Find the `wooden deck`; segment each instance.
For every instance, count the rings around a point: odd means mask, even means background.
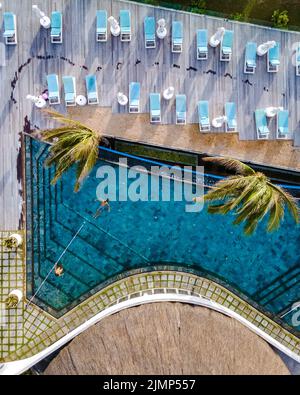
[[[243,140],[255,140],[254,109],[270,106],[282,106],[290,111],[290,130],[295,146],[300,146],[299,122],[300,118],[300,77],[296,77],[292,60],[293,44],[300,41],[300,34],[287,32],[203,16],[162,9],[116,0],[43,0],[38,3],[48,16],[54,10],[61,10],[63,14],[63,44],[50,44],[50,30],[40,29],[39,21],[32,11],[35,0],[21,0],[11,0],[3,2],[2,11],[12,11],[17,15],[18,45],[4,47],[1,31],[0,45],[5,54],[6,66],[0,66],[1,91],[0,100],[0,229],[16,229],[19,225],[22,201],[21,190],[20,134],[29,119],[32,127],[46,127],[46,121],[39,111],[25,98],[27,94],[41,94],[46,88],[46,74],[57,73],[62,86],[62,75],[74,75],[77,80],[77,94],[85,93],[84,76],[96,73],[99,87],[100,106],[111,106],[114,112],[126,112],[127,108],[121,110],[116,101],[116,93],[121,90],[127,93],[129,81],[141,82],[141,112],[149,112],[149,92],[160,92],[168,86],[173,85],[178,93],[187,94],[188,123],[196,123],[198,119],[196,103],[201,99],[209,101],[211,118],[223,114],[225,101],[236,101],[239,138]],[[157,42],[157,49],[145,51],[144,42],[143,22],[146,15],[153,15],[157,18],[164,17],[169,28],[173,20],[181,20],[184,25],[184,46],[182,54],[173,55],[170,48],[170,33],[166,39]],[[96,9],[106,9],[109,15],[118,17],[120,8],[131,10],[133,39],[130,43],[121,43],[119,38],[109,37],[107,43],[97,43],[95,37]],[[219,49],[209,48],[209,59],[205,61],[196,61],[196,28],[207,28],[210,37],[220,26],[234,30],[233,59],[229,62],[219,62]],[[257,59],[257,70],[254,76],[243,74],[245,44],[250,39],[259,44],[268,40],[278,40],[281,44],[281,62],[278,74],[266,73],[266,57]],[[162,123],[175,124],[175,103],[162,102]],[[275,123],[273,119],[270,126],[273,131],[269,139],[275,139]],[[65,105],[55,106],[58,111],[65,111]],[[225,132],[222,128],[212,132]],[[61,88],[62,103],[64,94]]]

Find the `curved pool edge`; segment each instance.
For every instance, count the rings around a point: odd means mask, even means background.
[[[52,320],[48,328],[8,357],[0,370],[0,375],[13,374],[20,374],[58,349],[82,332],[104,318],[121,310],[146,303],[169,301],[187,303],[207,307],[229,316],[237,320],[275,347],[296,361],[300,363],[300,339],[223,286],[209,279],[184,272],[156,271],[132,275],[121,279],[109,285],[76,307],[68,313],[58,319],[51,317]],[[33,319],[40,320],[43,314],[49,316],[35,305],[31,305],[27,322],[35,323]]]
[[[300,356],[293,352],[276,340],[238,314],[229,309],[214,302],[206,299],[188,295],[172,294],[174,295],[159,294],[161,295],[145,295],[119,303],[108,308],[95,316],[88,321],[81,325],[71,332],[43,351],[31,357],[19,361],[9,362],[3,365],[0,369],[0,375],[17,375],[24,372],[40,361],[59,349],[75,337],[93,325],[99,322],[103,319],[122,310],[144,304],[148,303],[171,302],[175,302],[186,303],[198,306],[206,307],[226,315],[237,320],[253,332],[297,362],[300,363]]]

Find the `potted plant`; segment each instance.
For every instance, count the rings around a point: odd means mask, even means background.
[[[16,233],[15,234],[11,234],[9,237],[5,238],[3,244],[6,249],[11,250],[18,247],[22,245],[23,241],[23,239],[21,235]]]
[[[5,303],[7,307],[8,308],[13,308],[17,307],[18,304],[22,301],[23,295],[22,291],[16,289],[12,291],[11,291],[8,296],[6,300],[5,299]]]

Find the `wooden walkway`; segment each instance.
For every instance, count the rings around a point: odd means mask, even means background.
[[[21,187],[20,133],[30,119],[32,127],[44,128],[47,124],[43,116],[25,98],[27,94],[40,94],[46,87],[46,74],[57,73],[61,84],[62,75],[74,75],[77,80],[77,92],[85,94],[84,76],[96,73],[99,86],[100,106],[111,106],[114,112],[122,112],[116,101],[116,93],[121,90],[127,93],[129,81],[141,82],[141,108],[143,113],[149,111],[148,94],[152,91],[160,92],[168,86],[173,85],[178,93],[187,94],[188,123],[196,123],[198,119],[196,103],[201,99],[209,101],[211,118],[223,115],[225,101],[236,101],[238,113],[237,117],[239,138],[243,140],[255,140],[254,109],[270,106],[282,106],[290,111],[290,130],[295,146],[300,146],[299,122],[300,118],[300,77],[296,77],[292,59],[294,44],[300,41],[300,34],[287,32],[203,16],[168,10],[117,0],[43,0],[38,4],[49,16],[53,10],[63,11],[64,41],[62,45],[50,43],[50,30],[40,29],[38,18],[32,12],[32,5],[37,1],[29,0],[10,0],[3,2],[2,11],[13,11],[17,16],[18,46],[5,47],[1,31],[0,50],[5,52],[6,66],[0,66],[0,206],[0,229],[16,229],[19,225],[22,202]],[[182,54],[173,55],[170,48],[170,34],[162,41],[157,41],[157,49],[145,51],[144,44],[143,22],[146,15],[158,18],[164,17],[169,28],[173,20],[181,20],[184,25],[184,46]],[[108,14],[118,17],[120,8],[131,10],[133,37],[131,43],[121,43],[119,39],[109,36],[108,43],[95,43],[96,9],[106,9]],[[219,61],[219,49],[209,48],[209,60],[200,62],[196,60],[196,28],[207,28],[210,37],[220,26],[234,30],[233,59],[228,63]],[[245,44],[251,39],[259,44],[268,40],[278,40],[281,44],[281,62],[278,74],[266,73],[266,56],[257,60],[257,70],[254,76],[243,74]],[[162,120],[164,124],[175,124],[175,103],[162,103]],[[271,139],[275,139],[275,123],[273,119],[270,126],[272,130]],[[65,105],[56,106],[57,111],[65,111]],[[212,132],[225,132],[222,128]]]

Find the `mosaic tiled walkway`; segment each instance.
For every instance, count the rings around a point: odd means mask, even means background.
[[[189,295],[209,299],[234,311],[284,345],[300,357],[300,339],[289,332],[238,297],[220,285],[210,280],[187,273],[166,271],[161,272],[135,273],[128,277],[118,280],[97,293],[60,318],[55,319],[32,304],[24,310],[24,317],[23,340],[20,345],[16,344],[8,350],[1,350],[1,361],[10,361],[29,357],[41,351],[98,313],[115,304],[125,300],[148,294],[168,294],[172,293]]]

